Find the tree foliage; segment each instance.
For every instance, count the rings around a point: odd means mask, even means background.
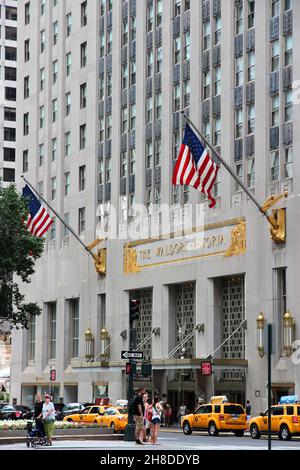
[[[24,283],[30,283],[30,277],[34,272],[35,261],[42,255],[45,240],[35,237],[30,234],[23,223],[27,219],[28,215],[27,202],[18,193],[14,185],[11,185],[7,188],[0,188],[0,317],[8,320],[12,327],[21,328],[27,328],[31,315],[39,315],[41,311],[40,307],[35,303],[26,303],[24,295],[20,292],[16,277]]]

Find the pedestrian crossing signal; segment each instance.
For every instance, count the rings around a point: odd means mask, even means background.
[[[132,375],[130,374],[135,375],[136,373],[136,364],[131,362],[127,362],[126,365],[126,375]]]

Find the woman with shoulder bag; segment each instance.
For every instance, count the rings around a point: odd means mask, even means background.
[[[44,427],[45,432],[50,445],[52,445],[52,437],[55,420],[55,411],[53,403],[50,400],[50,395],[46,394],[45,397],[45,402],[43,405],[42,411],[42,415]]]
[[[152,438],[152,444],[155,445],[157,444],[158,435],[160,426],[161,420],[162,407],[159,402],[159,397],[155,396],[153,401],[152,410],[152,421],[151,419],[152,425],[152,434],[151,432]]]

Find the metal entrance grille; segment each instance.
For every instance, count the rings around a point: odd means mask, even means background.
[[[180,342],[191,332],[195,325],[195,284],[182,284],[175,287],[176,305],[176,345]],[[178,358],[193,358],[195,354],[194,335],[192,338],[187,341],[178,352],[177,355]]]
[[[136,324],[136,345],[140,344],[152,331],[152,292],[151,288],[146,290],[142,290],[136,291],[131,295],[131,298],[134,298],[140,301],[140,317]],[[140,348],[144,353],[144,360],[151,360],[152,356],[152,342],[151,338]]]

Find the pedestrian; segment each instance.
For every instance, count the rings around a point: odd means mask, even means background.
[[[41,440],[41,437],[45,438],[45,433],[42,418],[43,403],[42,398],[40,394],[36,394],[36,401],[34,405],[34,412],[33,417],[35,421],[36,427],[38,430],[40,434],[39,436],[39,440]]]
[[[152,430],[151,441],[153,445],[157,444],[158,435],[161,422],[162,407],[160,403],[159,402],[159,397],[155,396],[153,401],[152,408]]]
[[[45,433],[50,444],[51,446],[52,444],[52,437],[55,419],[55,409],[53,404],[50,400],[50,396],[49,394],[45,394],[45,401],[43,405],[42,411],[43,423],[45,431]]]
[[[144,427],[144,431],[143,442],[146,443],[148,442],[149,433],[150,429],[149,424],[150,424],[147,418],[148,406],[149,406],[148,402],[149,400],[149,396],[147,392],[145,392],[143,396],[144,410],[144,423],[143,421]]]
[[[133,410],[135,426],[135,434],[136,444],[140,445],[144,445],[143,438],[144,440],[144,418],[145,408],[143,398],[144,392],[145,394],[145,389],[141,387],[138,391],[138,393],[135,398],[133,404]]]
[[[246,414],[247,418],[247,421],[250,421],[251,415],[251,405],[249,400],[247,400],[245,407]]]
[[[172,413],[172,409],[170,404],[168,402],[166,405],[165,415],[166,419],[166,427],[169,427],[171,425]]]
[[[179,408],[177,415],[178,421],[179,426],[181,426],[181,420],[184,415],[186,415],[186,410],[187,408],[185,404],[183,402]]]

